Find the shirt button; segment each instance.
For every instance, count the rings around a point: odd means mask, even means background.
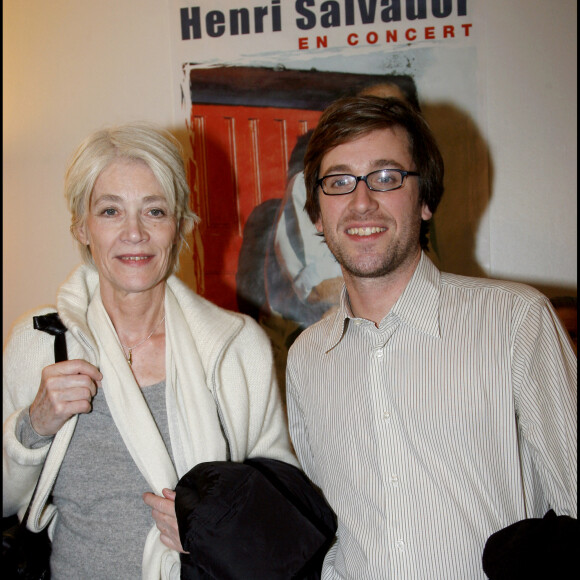
[[[386,411],[384,411],[383,414],[383,418],[386,419],[390,419],[391,415],[390,412]]]
[[[405,550],[405,544],[403,540],[401,539],[400,539],[396,541],[395,544],[396,547],[399,552],[404,552]]]
[[[380,349],[376,349],[374,355],[377,358],[381,358],[384,356],[384,352],[382,348],[378,348]]]
[[[390,482],[391,486],[396,488],[399,487],[399,480],[398,475],[394,474],[393,473],[390,477]]]

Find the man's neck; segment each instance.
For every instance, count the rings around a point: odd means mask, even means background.
[[[372,321],[378,327],[381,321],[390,311],[407,286],[415,271],[421,257],[420,251],[416,258],[405,268],[400,268],[381,277],[375,278],[363,278],[353,276],[347,272],[342,271],[347,289],[350,308],[353,315],[358,318],[362,318]]]

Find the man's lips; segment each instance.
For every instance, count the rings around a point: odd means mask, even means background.
[[[370,236],[371,235],[381,233],[388,229],[384,227],[372,226],[367,226],[365,227],[355,227],[347,229],[346,232],[348,235],[352,235],[362,237]]]

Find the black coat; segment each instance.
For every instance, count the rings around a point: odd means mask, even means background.
[[[227,462],[211,462],[199,464],[182,477],[176,488],[176,511],[183,549],[190,554],[181,554],[181,578],[188,580],[210,579],[223,580],[260,580],[319,579],[323,560],[334,539],[336,528],[335,516],[324,499],[300,470],[293,466],[273,459],[257,458],[247,460],[243,463]]]
[[[482,557],[483,569],[490,580],[526,580],[543,579],[571,580],[579,577],[580,567],[578,555],[579,529],[578,520],[565,515],[557,516],[553,510],[549,510],[543,518],[532,518],[519,521],[496,532],[487,540]]]

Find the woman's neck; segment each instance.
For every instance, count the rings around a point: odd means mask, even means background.
[[[126,293],[101,291],[101,297],[105,308],[110,318],[122,344],[132,345],[143,339],[150,333],[156,330],[165,314],[165,282],[145,292],[133,293]]]

